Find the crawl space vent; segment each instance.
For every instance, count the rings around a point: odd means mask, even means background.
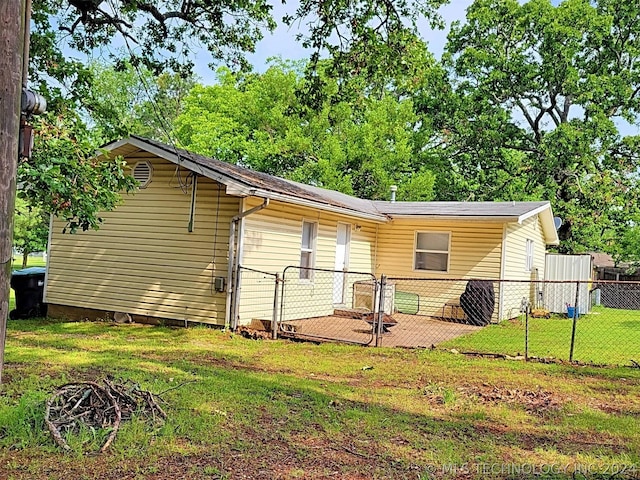
[[[151,164],[147,161],[141,161],[136,163],[133,169],[133,176],[135,180],[139,183],[139,188],[143,188],[147,187],[151,180],[152,174],[152,168]]]

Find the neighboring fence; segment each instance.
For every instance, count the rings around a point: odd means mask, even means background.
[[[378,280],[372,274],[287,267],[282,276],[241,268],[240,285],[242,294],[241,317],[264,323],[265,328],[271,329],[276,318],[277,335],[302,339],[329,340],[374,346],[435,347],[470,352],[574,361],[611,365],[640,363],[640,282],[540,281],[400,278],[383,276]]]

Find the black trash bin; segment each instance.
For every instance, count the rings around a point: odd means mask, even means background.
[[[23,319],[46,316],[46,306],[43,302],[45,271],[45,267],[32,267],[12,272],[10,286],[15,291],[16,309],[12,310],[9,315],[11,319]]]

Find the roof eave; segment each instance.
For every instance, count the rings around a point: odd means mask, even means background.
[[[486,215],[482,216],[448,215],[426,214],[388,214],[393,219],[408,219],[431,220],[446,220],[469,221],[493,221],[503,223],[507,223],[518,222],[519,217],[513,216],[490,216]]]
[[[558,236],[550,203],[546,202],[545,204],[524,214],[519,217],[518,223],[521,224],[527,219],[538,214],[541,221],[546,244],[555,246],[559,245],[560,241]]]
[[[134,137],[114,142],[103,147],[103,150],[113,151],[126,145],[132,145],[173,163],[181,165],[190,170],[202,175],[226,186],[226,194],[242,197],[254,196],[314,208],[381,223],[388,222],[388,217],[384,215],[359,211],[315,201],[287,195],[258,188],[229,176],[205,167],[183,156],[179,156]]]
[[[255,191],[252,195],[263,198],[267,198],[274,200],[306,207],[315,208],[327,211],[361,219],[368,220],[379,223],[385,223],[389,221],[388,217],[383,215],[360,211],[305,199],[286,195],[262,189],[255,189]]]

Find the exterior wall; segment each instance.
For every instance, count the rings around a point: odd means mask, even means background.
[[[190,189],[186,194],[179,188],[175,165],[145,152],[132,154],[126,158],[131,165],[140,160],[150,160],[154,171],[152,180],[148,187],[124,198],[124,202],[116,210],[103,214],[104,222],[98,231],[79,232],[75,234],[61,233],[65,222],[57,218],[53,223],[47,276],[46,301],[53,304],[87,308],[112,312],[116,311],[145,316],[224,325],[226,294],[213,292],[212,281],[215,276],[226,277],[230,219],[239,211],[239,199],[226,195],[217,183],[199,176],[193,231],[188,232],[191,197]],[[188,174],[182,169],[182,180]]]
[[[521,224],[514,223],[506,225],[504,271],[502,277],[507,280],[543,280],[545,272],[545,254],[546,246],[541,223],[538,214],[526,220]],[[506,282],[504,285],[502,319],[517,317],[521,312],[523,298],[529,302],[532,307],[543,307],[541,297],[542,284],[522,283],[512,283]],[[530,272],[526,270],[526,239],[532,239],[534,243],[533,268]]]
[[[468,222],[453,220],[422,220],[398,219],[379,227],[376,275],[384,274],[390,277],[400,277],[430,279],[435,280],[428,282],[423,281],[399,280],[394,281],[397,295],[404,293],[419,295],[419,314],[437,316],[450,315],[451,307],[444,307],[448,303],[457,303],[466,286],[467,281],[453,281],[453,279],[497,279],[500,275],[502,252],[503,223]],[[445,273],[414,270],[415,233],[419,231],[450,232],[449,270]],[[494,285],[496,300],[499,298],[498,285]]]
[[[286,267],[300,265],[303,220],[318,223],[314,268],[331,270],[335,268],[337,226],[339,222],[351,224],[348,271],[373,273],[375,259],[376,225],[377,224],[324,211],[274,201],[266,208],[244,218],[241,266],[270,273],[282,273]],[[285,276],[283,320],[327,315],[333,312],[333,291],[334,273],[314,271],[312,281],[299,279],[299,269],[288,269]],[[260,281],[263,287],[248,285],[256,276],[249,275],[242,280],[239,310],[239,324],[249,324],[253,318],[270,320],[272,316],[272,305],[273,279],[266,277]],[[352,307],[353,283],[370,277],[347,273],[345,281],[345,307]],[[245,210],[260,204],[261,200],[252,198],[245,201]],[[246,295],[253,289],[264,291],[262,295]]]

